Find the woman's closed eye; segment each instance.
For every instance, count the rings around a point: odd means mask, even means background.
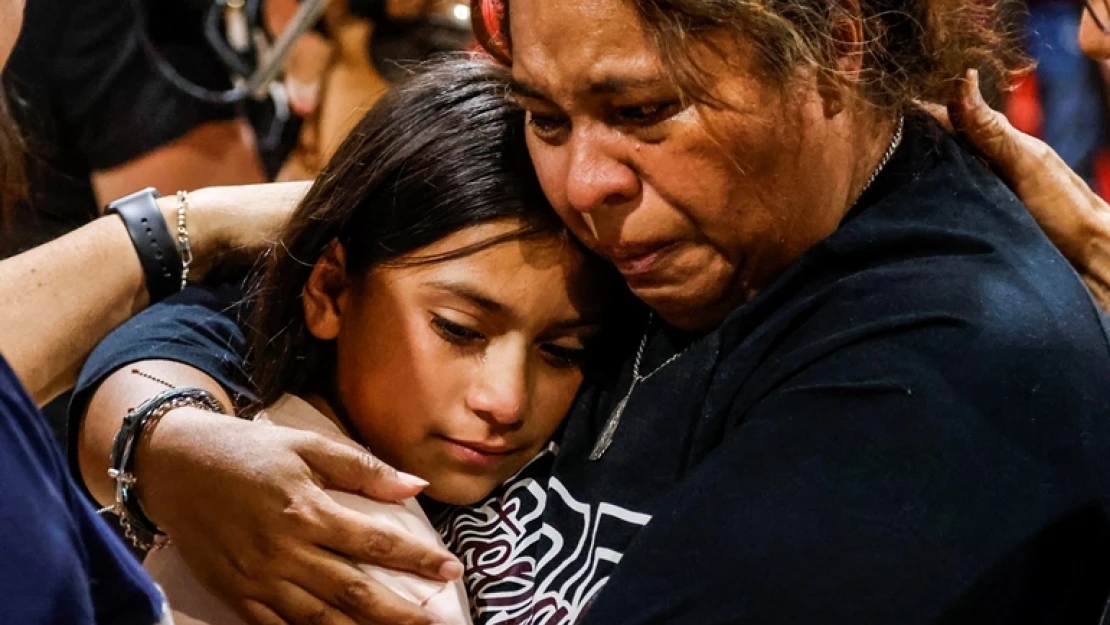
[[[673,100],[646,105],[632,106],[621,106],[614,109],[612,115],[613,122],[617,125],[641,127],[648,127],[664,121],[672,117],[682,109],[681,101]]]
[[[432,315],[431,324],[437,333],[446,341],[454,345],[463,346],[469,346],[485,339],[485,335],[478,331],[461,324],[451,321],[438,315]]]

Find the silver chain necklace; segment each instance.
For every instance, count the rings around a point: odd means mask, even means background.
[[[632,381],[626,393],[614,408],[604,426],[589,456],[590,460],[595,461],[601,458],[612,443],[622,415],[633,392],[639,384],[650,378],[685,353],[686,349],[679,351],[650,372],[644,375],[640,375],[640,369],[654,315],[653,313],[649,313],[645,329],[633,364]]]
[[[684,349],[673,355],[652,371],[644,375],[640,374],[641,363],[646,347],[654,314],[650,312],[633,365],[632,381],[627,391],[611,412],[589,456],[590,461],[595,461],[601,458],[612,444],[623,413],[633,393],[639,384],[646,381],[685,353]],[[904,117],[900,115],[897,128],[887,149],[857,198],[856,202],[871,186],[890,160],[902,141],[904,128]]]
[[[888,147],[881,159],[857,197],[853,206],[872,185],[886,166],[902,142],[903,136],[905,117],[900,115],[898,119],[896,130]]]

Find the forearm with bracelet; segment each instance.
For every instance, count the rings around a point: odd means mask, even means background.
[[[176,240],[172,233],[157,203],[159,195],[156,189],[149,187],[115,200],[106,207],[105,214],[117,214],[126,226],[143,270],[151,304],[155,303],[184,288],[192,258],[186,221],[188,198],[186,192],[178,192]]]
[[[136,493],[135,454],[145,432],[166,413],[174,409],[187,406],[222,413],[224,409],[210,392],[192,387],[174,388],[170,388],[129,411],[115,437],[109,461],[109,475],[115,482],[115,503],[100,512],[114,512],[118,516],[125,535],[136,547],[146,550],[165,544],[165,536],[143,511]],[[192,255],[186,221],[189,197],[183,190],[177,193],[177,220],[176,241],[157,203],[159,193],[151,186],[116,200],[107,206],[105,213],[118,215],[125,224],[143,270],[150,302],[155,303],[183,289],[188,278]]]
[[[180,387],[167,390],[147,400],[137,407],[129,411],[114,439],[109,461],[108,475],[115,481],[115,504],[100,511],[113,513],[118,516],[125,535],[137,548],[147,550],[165,545],[165,535],[149,518],[142,509],[136,493],[137,481],[135,475],[135,455],[145,432],[169,411],[184,407],[192,407],[223,414],[224,409],[218,400],[208,391],[194,387]]]

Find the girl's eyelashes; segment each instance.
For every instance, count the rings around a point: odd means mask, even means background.
[[[431,324],[435,332],[445,341],[455,346],[462,347],[469,347],[476,346],[487,340],[488,336],[476,330],[433,313],[431,319]],[[552,343],[544,343],[539,347],[546,361],[552,366],[558,368],[568,368],[581,367],[585,362],[589,351],[587,347],[573,347]]]
[[[545,354],[549,363],[558,368],[569,368],[582,366],[586,361],[588,350],[585,348],[575,348],[554,344],[545,344],[541,348]]]
[[[432,314],[431,325],[435,330],[443,339],[452,344],[462,346],[468,346],[485,339],[484,334],[460,324],[456,323],[438,315]]]

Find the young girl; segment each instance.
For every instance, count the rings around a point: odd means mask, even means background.
[[[256,417],[280,425],[351,438],[394,467],[427,480],[426,497],[443,504],[466,505],[482,499],[541,452],[569,408],[582,379],[587,348],[599,330],[605,305],[605,272],[590,263],[548,207],[531,170],[523,142],[521,112],[503,99],[506,79],[501,70],[483,62],[455,60],[438,65],[390,93],[369,112],[330,161],[270,252],[257,292],[253,361],[262,409]],[[164,587],[178,623],[236,623],[239,619],[193,579],[182,555],[172,545],[151,554],[145,565]],[[370,574],[405,598],[423,604],[446,623],[469,623],[466,599],[460,586],[365,566]],[[430,543],[440,540],[415,500],[400,506],[334,492],[336,500],[361,513],[379,515]]]

